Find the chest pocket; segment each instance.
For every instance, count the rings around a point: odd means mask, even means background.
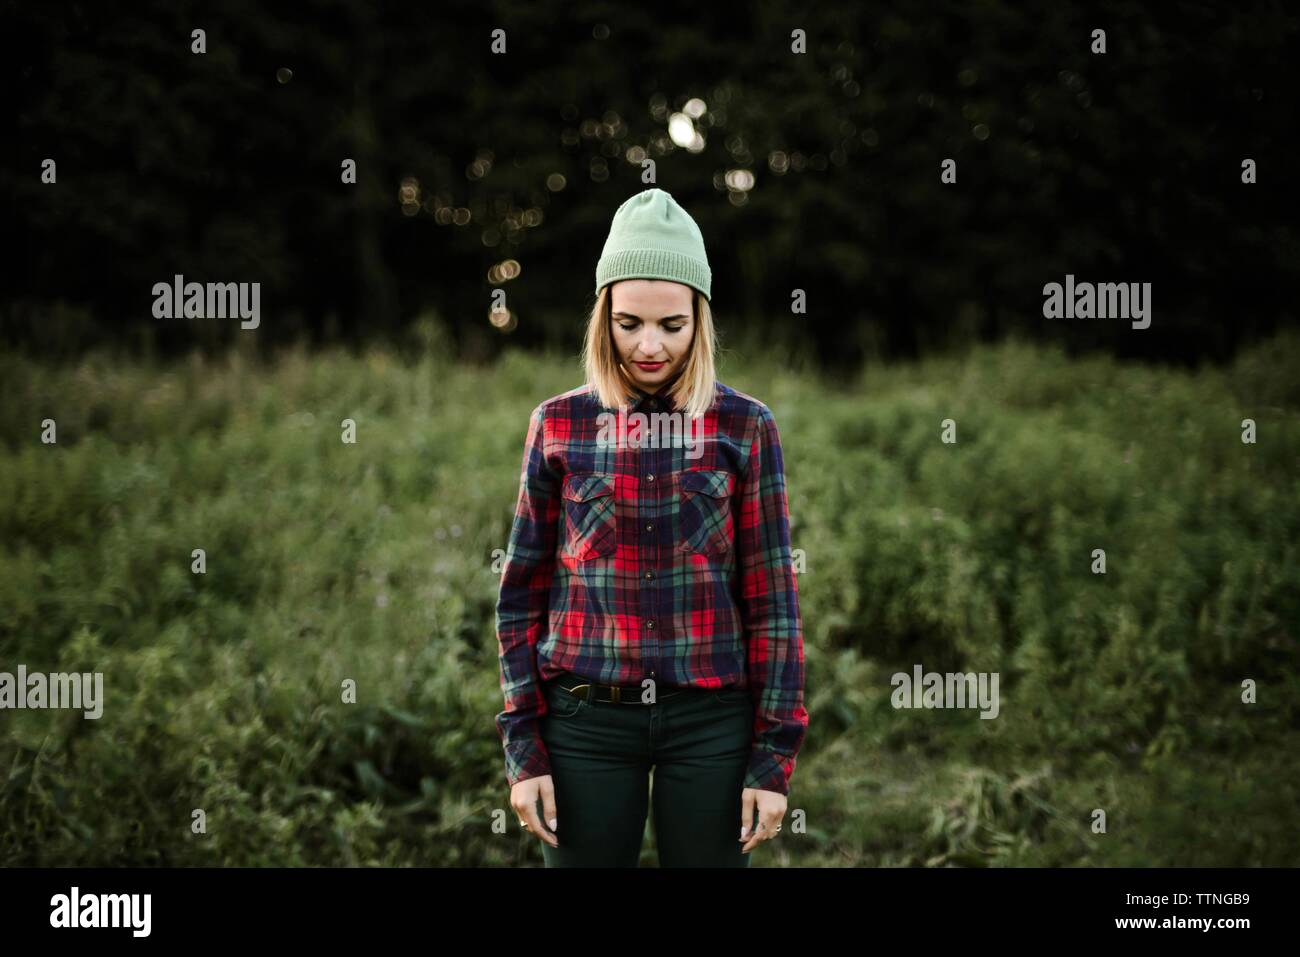
[[[731,549],[735,531],[732,502],[737,480],[734,473],[721,469],[717,470],[685,470],[678,473],[679,539],[678,550],[715,557],[725,556]]]
[[[613,474],[598,472],[569,473],[565,477],[562,490],[565,519],[565,553],[579,561],[585,561],[613,554],[616,546],[615,484]]]

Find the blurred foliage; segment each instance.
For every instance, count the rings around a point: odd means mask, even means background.
[[[496,865],[540,862],[540,849],[514,825],[493,718],[501,706],[494,624],[494,550],[506,547],[529,409],[578,382],[573,357],[510,351],[486,368],[447,360],[443,325],[425,317],[401,348],[206,357],[201,350],[175,362],[126,364],[95,351],[68,365],[0,357],[0,670],[103,672],[106,701],[99,721],[68,711],[6,711],[0,719],[0,862],[37,865]],[[1012,341],[910,366],[869,364],[847,388],[784,358],[723,365],[722,379],[772,407],[786,448],[793,544],[808,560],[800,579],[811,725],[789,805],[808,825],[759,852],[756,865],[1289,865],[1298,858],[1293,813],[1300,795],[1299,542],[1300,336],[1286,333],[1242,352],[1226,369],[1162,370]],[[889,677],[918,663],[928,671],[998,671],[1002,701],[997,721],[966,711],[894,711]],[[1259,444],[1241,444],[1241,419],[1257,421]],[[57,421],[57,446],[37,440],[44,418]],[[1259,704],[1241,704],[1241,682],[1258,682]],[[190,573],[193,548],[206,549],[207,574]],[[356,420],[358,444],[340,442],[342,420]],[[194,808],[207,812],[207,834],[189,832]],[[1093,548],[1106,549],[1106,575],[1091,573]],[[1093,809],[1106,810],[1108,833],[1090,832]],[[946,418],[956,422],[957,444],[938,441]],[[357,682],[357,704],[340,701],[345,680]]]
[[[933,0],[855,5],[689,5],[673,17],[663,5],[387,2],[381,5],[319,0],[288,4],[107,1],[16,5],[9,10],[18,134],[0,169],[16,239],[0,341],[42,354],[76,355],[95,342],[176,354],[241,338],[236,321],[152,319],[152,284],[169,279],[262,282],[264,325],[248,337],[265,346],[311,339],[390,340],[426,312],[444,317],[456,353],[477,360],[505,347],[569,349],[592,297],[595,267],[614,209],[641,188],[641,156],[657,161],[657,180],[697,218],[709,247],[718,316],[764,340],[852,370],[865,358],[921,355],[1020,333],[1127,356],[1221,359],[1294,318],[1299,257],[1291,160],[1300,152],[1293,100],[1298,12],[1281,0],[1251,4],[1052,4],[1030,10],[1010,3]],[[1137,335],[1121,320],[1043,322],[1041,288],[1070,272],[1085,281],[1152,282],[1153,326]],[[491,266],[514,258],[522,270],[504,284],[517,328],[503,333],[488,323]],[[669,118],[697,100],[703,111],[691,122],[704,147],[693,153],[668,138]],[[59,161],[57,187],[38,181],[45,157]],[[790,315],[793,289],[808,292],[808,314]],[[339,182],[344,158],[357,160],[357,185]],[[958,161],[957,184],[939,182],[943,159]],[[1240,183],[1244,157],[1258,162],[1258,183]],[[207,54],[190,52],[193,29],[207,30]],[[807,54],[791,53],[791,30],[806,30]],[[490,52],[492,30],[506,30],[506,54]],[[1107,30],[1107,53],[1090,52],[1095,28]]]

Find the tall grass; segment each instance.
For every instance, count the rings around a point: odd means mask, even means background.
[[[851,865],[1116,864],[1295,864],[1300,842],[1289,822],[1300,799],[1300,687],[1296,635],[1300,614],[1300,337],[1287,333],[1218,368],[1191,373],[1084,358],[1013,342],[908,366],[870,366],[847,388],[762,355],[722,367],[722,380],[773,407],[785,449],[794,545],[807,561],[800,578],[811,726],[789,801],[801,824],[759,851],[755,864]],[[98,721],[67,711],[0,711],[0,862],[36,865],[492,865],[541,862],[538,848],[513,825],[493,717],[501,707],[494,632],[495,554],[509,534],[528,412],[540,400],[580,384],[576,358],[509,353],[492,367],[459,366],[432,349],[402,354],[292,351],[265,363],[242,353],[150,367],[98,355],[56,368],[0,357],[0,670],[103,672],[106,703]],[[999,672],[1002,712],[894,710],[889,676],[919,663],[927,670]],[[1259,442],[1241,443],[1241,419],[1255,419]],[[39,442],[44,419],[57,423],[57,445]],[[192,574],[193,549],[204,549],[207,574]],[[1258,703],[1242,704],[1244,680],[1256,682]],[[355,421],[356,444],[341,442],[344,419]],[[1093,574],[1094,549],[1105,549],[1106,574]],[[956,443],[939,441],[945,419],[955,423]],[[356,682],[356,704],[341,700],[346,681]]]

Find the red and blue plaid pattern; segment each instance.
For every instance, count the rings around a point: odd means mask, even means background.
[[[525,444],[520,486],[495,613],[505,709],[496,717],[509,784],[550,772],[548,753],[538,731],[547,706],[540,684],[566,670],[600,683],[640,684],[646,677],[667,686],[748,688],[755,705],[753,744],[744,786],[786,793],[809,722],[803,703],[802,627],[791,555],[784,465],[776,422],[764,403],[719,383],[713,404],[687,434],[666,424],[682,425],[665,388],[654,396],[641,391],[627,416],[601,406],[590,385],[547,399],[532,411]],[[638,413],[645,413],[656,439],[637,433]]]

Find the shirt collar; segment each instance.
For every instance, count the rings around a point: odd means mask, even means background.
[[[652,393],[648,392],[635,384],[631,385],[632,395],[631,404],[633,411],[647,412],[658,411],[672,411],[676,409],[675,399],[670,393],[675,382],[669,382]]]

